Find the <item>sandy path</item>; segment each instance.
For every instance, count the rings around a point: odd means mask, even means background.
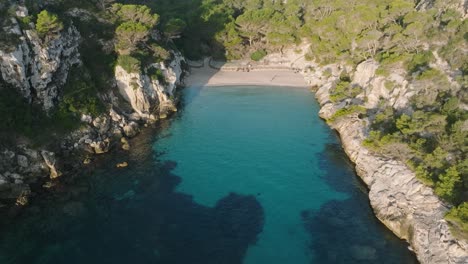
[[[301,87],[308,87],[302,75],[291,70],[281,69],[276,70],[264,69],[252,70],[248,72],[238,71],[226,71],[216,70],[206,66],[199,68],[192,67],[190,70],[190,74],[185,80],[185,86],[215,86],[238,85],[259,85],[278,86]]]

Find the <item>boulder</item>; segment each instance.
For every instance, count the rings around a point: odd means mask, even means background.
[[[128,166],[128,163],[127,162],[124,162],[116,164],[116,167],[119,168],[124,168]]]
[[[359,261],[372,261],[376,259],[377,257],[377,252],[375,248],[369,246],[359,245],[354,245],[350,247],[351,252],[351,256],[355,259]]]
[[[91,142],[90,147],[93,149],[94,153],[99,154],[107,153],[109,151],[110,145],[110,141],[107,137],[107,139],[101,141],[97,141]]]
[[[56,162],[55,153],[44,150],[40,152],[43,158],[45,163],[49,169],[50,173],[50,178],[53,179],[60,177],[62,174],[61,172],[57,170],[56,166]]]
[[[125,150],[130,150],[130,145],[128,141],[125,137],[124,137],[121,138],[122,149]]]
[[[17,162],[19,166],[25,168],[29,166],[28,158],[26,156],[22,155],[18,155],[17,158]]]
[[[123,131],[126,137],[131,138],[137,135],[139,131],[139,127],[137,123],[133,122],[130,122],[130,123],[126,125],[123,127]]]

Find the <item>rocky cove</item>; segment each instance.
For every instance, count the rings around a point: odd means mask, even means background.
[[[82,116],[84,127],[66,137],[52,149],[36,149],[23,145],[1,151],[0,178],[1,197],[10,203],[13,199],[19,205],[26,205],[29,197],[37,190],[29,187],[39,182],[45,188],[53,187],[56,178],[65,177],[93,160],[93,155],[105,153],[114,148],[128,148],[128,139],[136,136],[141,127],[167,117],[170,112],[176,111],[177,99],[176,86],[182,83],[184,58],[175,51],[171,63],[154,63],[139,73],[129,73],[120,67],[116,68],[114,85],[119,94],[113,92],[103,95],[103,100],[111,106],[109,112],[98,117]],[[331,126],[339,132],[344,149],[356,166],[357,173],[368,186],[370,202],[377,217],[399,237],[408,241],[422,263],[466,263],[468,259],[468,243],[463,239],[454,237],[450,231],[449,225],[443,218],[449,207],[434,194],[432,189],[420,182],[406,165],[399,161],[376,155],[362,146],[362,142],[368,130],[367,119],[354,114],[331,122]],[[59,38],[43,46],[32,31],[22,31],[13,21],[11,31],[20,36],[21,42],[14,51],[0,51],[2,76],[5,81],[21,90],[24,97],[39,101],[45,110],[50,109],[59,98],[59,90],[66,80],[71,66],[80,64],[80,56],[77,45],[81,37],[75,27],[71,26],[61,34]],[[300,71],[309,85],[317,88],[316,96],[321,106],[320,115],[327,120],[348,102],[337,105],[329,101],[329,91],[344,70],[350,75],[352,82],[364,87],[363,94],[358,95],[356,100],[367,97],[366,108],[375,108],[381,98],[391,101],[396,108],[406,106],[413,88],[397,70],[388,77],[400,87],[390,92],[384,86],[384,79],[375,75],[376,62],[371,60],[363,62],[354,70],[338,64],[322,66],[306,61],[303,54],[290,50],[282,54],[271,54],[265,58],[270,66],[280,65]],[[151,68],[160,69],[164,75],[164,82],[152,79],[145,73]],[[255,70],[248,74],[256,74]],[[261,64],[253,67],[260,68]]]

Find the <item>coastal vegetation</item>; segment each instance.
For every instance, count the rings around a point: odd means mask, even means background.
[[[50,13],[46,10],[42,10],[37,16],[36,29],[38,33],[42,36],[56,34],[62,30],[63,28],[63,24],[59,19],[57,15]],[[28,24],[26,20],[24,24]]]

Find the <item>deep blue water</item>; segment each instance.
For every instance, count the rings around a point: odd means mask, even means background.
[[[304,89],[279,87],[194,87],[185,89],[181,111],[173,119],[162,122],[156,130],[149,129],[142,135],[132,141],[132,151],[100,157],[92,168],[75,177],[64,177],[61,183],[46,193],[37,194],[31,206],[20,212],[2,212],[0,231],[0,263],[204,263],[269,263],[417,263],[405,242],[398,239],[376,220],[369,206],[367,191],[356,176],[335,135],[317,115],[318,107],[312,93]],[[130,167],[117,170],[114,164],[128,160]]]

